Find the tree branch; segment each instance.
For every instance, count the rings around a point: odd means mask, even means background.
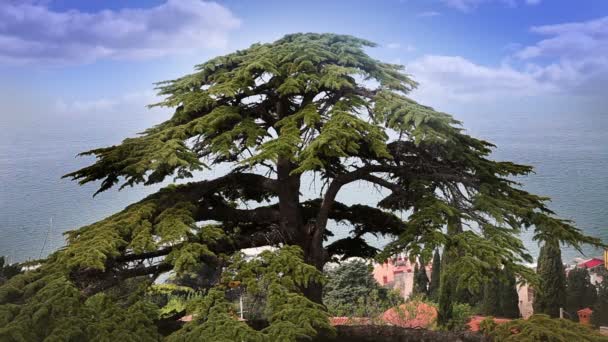
[[[144,266],[140,263],[136,267],[128,268],[123,268],[128,262],[139,261],[167,255],[177,246],[170,246],[160,250],[151,252],[136,254],[129,254],[117,257],[108,263],[114,265],[114,267],[104,272],[91,269],[80,270],[72,273],[71,278],[81,285],[83,295],[90,296],[120,284],[124,280],[136,277],[152,275],[157,275],[172,270],[174,266],[162,260],[157,264],[149,266]],[[239,236],[231,240],[227,239],[220,241],[211,248],[215,255],[228,254],[247,248],[259,247],[278,244],[284,242],[283,236],[275,229],[268,232],[262,232],[246,236]],[[203,255],[199,258],[199,262],[210,264],[216,263],[219,259],[215,256]]]

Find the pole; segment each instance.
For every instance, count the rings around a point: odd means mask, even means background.
[[[41,249],[39,255],[38,259],[41,259],[42,257],[43,252],[45,248],[50,234],[52,229],[53,223],[53,219],[52,217],[50,218],[49,227],[46,235]]]
[[[242,292],[239,299],[240,305],[240,319],[243,320],[244,320],[243,313],[243,305]]]

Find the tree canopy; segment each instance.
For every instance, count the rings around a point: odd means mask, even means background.
[[[397,293],[393,293],[391,290],[380,286],[373,276],[371,266],[369,263],[359,260],[350,260],[342,263],[338,266],[327,271],[328,280],[323,289],[323,302],[327,307],[329,312],[332,316],[365,317],[376,318],[385,311],[402,303],[403,299]]]
[[[545,341],[550,342],[573,341],[598,342],[603,342],[608,341],[608,337],[602,335],[597,331],[587,326],[564,319],[552,319],[548,315],[540,314],[536,314],[527,319],[518,319],[498,325],[486,324],[486,328],[485,332],[496,342],[502,341],[527,342]]]
[[[11,264],[7,262],[4,256],[0,256],[0,284],[1,286],[4,282],[18,274],[22,271],[21,266],[17,264]]]
[[[426,271],[426,265],[421,259],[420,266],[416,261],[414,271],[414,281],[412,295],[420,295],[426,297],[429,293],[428,285],[429,287],[429,280]]]
[[[439,253],[439,250],[435,250],[433,257],[431,277],[428,289],[430,299],[436,300],[437,298],[440,285],[441,263],[441,257]]]
[[[561,251],[558,244],[554,242],[547,242],[541,247],[537,265],[537,271],[539,278],[539,282],[537,287],[535,287],[535,296],[533,304],[535,313],[545,314],[555,318],[559,317],[560,307],[564,307],[566,294],[566,276],[564,267],[561,256]]]
[[[268,281],[274,299],[268,301],[272,319],[266,334],[246,334],[246,324],[236,321],[220,295],[227,285],[227,277],[215,284],[203,301],[188,310],[200,316],[175,334],[189,338],[230,331],[236,336],[267,338],[275,330],[297,324],[296,334],[309,335],[322,327],[323,307],[314,304],[321,301],[322,266],[329,260],[355,256],[385,258],[404,249],[427,260],[440,245],[459,250],[448,269],[442,268],[442,277],[458,274],[459,285],[478,286],[497,269],[507,267],[526,279],[534,275],[520,263],[532,260],[518,236],[521,229],[532,229],[535,240],[556,240],[579,248],[581,243],[601,243],[585,235],[568,221],[557,218],[545,203],[549,199],[523,191],[513,178],[533,172],[530,166],[490,159],[494,145],[466,134],[457,119],[412,100],[408,95],[417,85],[402,66],[378,61],[366,53],[375,43],[347,35],[306,33],[288,35],[272,43],[259,44],[201,63],[192,74],[156,84],[162,101],[152,106],[171,108],[174,113],[168,120],[118,144],[81,153],[96,158],[95,163],[65,176],[81,183],[99,182],[98,194],[115,186],[150,185],[173,179],[190,179],[189,183],[173,184],[103,220],[66,233],[67,245],[41,262],[39,269],[12,278],[0,290],[0,336],[16,339],[44,322],[46,328],[34,330],[39,338],[74,330],[77,337],[91,327],[89,309],[116,321],[127,311],[147,328],[153,323],[142,291],[132,293],[128,301],[118,303],[112,290],[128,279],[139,279],[143,288],[164,272],[185,273],[203,263],[229,271],[241,249],[268,245],[282,247],[245,268],[234,269],[233,280],[244,286],[255,286],[254,278]],[[384,197],[374,206],[362,204],[347,205],[336,200],[341,189],[354,182],[363,182],[383,189]],[[381,250],[367,243],[365,234],[388,236],[394,241]],[[343,223],[350,228],[346,236],[332,236],[328,221]],[[221,166],[230,169],[225,175],[210,179],[197,172]],[[302,200],[302,192],[318,179],[321,189],[310,199]],[[293,322],[294,310],[310,319],[301,323]],[[276,279],[268,275],[278,269],[284,273]]]
[[[577,311],[584,308],[591,308],[596,303],[597,297],[597,289],[591,282],[589,273],[587,269],[578,267],[568,271],[566,286],[565,308],[570,314],[573,319],[578,320]]]
[[[604,276],[603,280],[598,286],[598,292],[596,301],[592,307],[593,313],[592,312],[591,322],[597,327],[604,326],[608,326],[608,278]]]

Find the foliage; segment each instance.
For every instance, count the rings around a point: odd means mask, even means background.
[[[574,320],[578,320],[577,310],[593,306],[597,299],[597,291],[595,287],[591,282],[589,272],[583,268],[574,268],[568,272],[567,280],[565,308]]]
[[[180,314],[184,313],[189,302],[198,299],[204,295],[203,291],[193,289],[189,287],[170,284],[155,284],[150,287],[147,296],[160,307],[158,315],[161,318],[170,318]]]
[[[128,306],[119,306],[107,295],[101,293],[85,299],[78,289],[63,276],[49,275],[34,271],[14,277],[7,285],[0,288],[0,340],[8,342],[15,341],[86,341],[90,340],[105,341],[157,341],[158,337],[153,320],[156,314],[156,307],[147,301],[138,301]]]
[[[0,256],[0,285],[1,285],[8,280],[18,274],[22,272],[21,266],[18,264],[8,264],[6,261],[4,256]]]
[[[452,316],[445,327],[449,330],[456,331],[465,331],[469,329],[468,324],[473,314],[473,310],[469,304],[463,303],[457,303],[453,305],[452,312]]]
[[[361,260],[350,260],[342,263],[338,266],[328,270],[327,275],[328,280],[324,287],[324,291],[323,301],[332,316],[363,317],[375,317],[392,307],[397,306],[404,301],[399,295],[389,289],[380,286],[373,277],[371,265]]]
[[[592,324],[597,327],[602,326],[608,326],[608,278],[604,277],[602,281],[598,286],[598,290],[597,299],[595,303],[592,307],[593,312],[591,319]]]
[[[519,296],[517,290],[517,285],[515,277],[509,270],[504,270],[504,274],[505,278],[501,282],[499,286],[499,292],[500,294],[499,301],[501,312],[501,317],[510,318],[516,318],[520,317],[519,302]]]
[[[564,319],[558,319],[550,318],[548,315],[536,314],[527,319],[519,319],[497,325],[493,331],[487,328],[484,332],[493,337],[496,342],[507,342],[511,341],[522,342],[535,342],[539,341],[554,342],[579,341],[594,342],[608,341],[608,337],[603,336],[596,331],[586,326]]]
[[[535,296],[533,306],[535,313],[546,314],[554,318],[559,317],[559,308],[565,306],[566,288],[566,279],[565,272],[561,257],[561,251],[558,244],[547,242],[541,247],[537,265],[537,271],[539,278],[539,284],[535,289]]]
[[[483,298],[482,305],[481,309],[483,314],[489,316],[502,316],[502,311],[500,305],[500,284],[499,280],[495,278],[496,279],[492,279],[485,284],[483,292],[484,293]]]
[[[419,268],[418,263],[415,263],[414,276],[413,294],[416,294],[426,296],[428,295],[428,288],[429,280],[425,269],[425,265],[423,262]]]
[[[82,183],[99,182],[97,194],[113,187],[158,184],[168,178],[189,179],[203,168],[228,167],[226,175],[168,186],[117,213],[92,224],[67,232],[67,245],[42,261],[40,269],[16,276],[0,287],[1,336],[27,336],[26,340],[81,340],[95,329],[115,340],[158,339],[152,319],[159,313],[149,309],[146,289],[162,274],[173,270],[177,277],[199,270],[202,264],[225,273],[254,293],[263,285],[267,291],[266,310],[271,325],[264,331],[256,331],[234,318],[226,282],[218,278],[191,311],[199,317],[170,336],[172,340],[204,339],[245,340],[270,339],[288,341],[328,328],[327,314],[322,305],[322,268],[327,261],[356,256],[383,260],[403,249],[428,261],[433,251],[443,245],[450,267],[442,267],[442,280],[446,276],[454,282],[441,288],[454,290],[454,296],[440,296],[440,308],[450,309],[458,294],[479,288],[497,270],[507,266],[518,276],[533,282],[534,274],[521,264],[532,260],[518,236],[523,229],[530,229],[535,241],[555,240],[578,248],[584,243],[601,244],[599,240],[585,235],[570,222],[556,217],[546,204],[549,199],[523,191],[513,179],[533,172],[529,166],[490,159],[494,145],[465,134],[459,122],[448,115],[413,101],[407,94],[418,85],[400,66],[375,60],[365,52],[376,44],[353,36],[309,33],[288,35],[274,42],[252,46],[199,64],[193,74],[157,84],[159,95],[165,97],[157,106],[174,109],[171,118],[119,144],[81,153],[96,158],[94,163],[65,176]],[[386,189],[388,194],[375,206],[339,203],[336,199],[343,187],[358,180]],[[238,257],[241,249],[264,246],[283,246],[277,253],[267,253],[247,263]],[[301,199],[305,179],[320,179],[322,186],[318,196],[308,200]],[[330,220],[348,225],[348,235],[324,244],[332,235],[326,226]],[[368,234],[385,236],[393,241],[381,251],[366,242]],[[122,327],[128,321],[132,330],[101,331],[112,324]],[[101,314],[103,327],[90,321]],[[128,313],[139,322],[121,319]],[[100,309],[88,315],[94,302]]]
[[[221,275],[221,269],[217,267],[212,267],[212,265],[202,263],[197,265],[190,271],[179,274],[174,274],[166,281],[169,283],[190,288],[196,290],[202,290],[211,288],[217,283]]]
[[[483,319],[479,324],[479,331],[486,336],[491,337],[494,333],[498,324],[495,321],[494,317],[490,316],[488,316]]]
[[[432,270],[431,277],[428,290],[429,290],[429,297],[434,300],[438,300],[437,299],[440,283],[441,265],[441,259],[438,248],[434,253],[432,264]]]
[[[381,317],[382,319],[380,323],[410,328],[435,330],[437,327],[436,317],[437,313],[437,304],[433,302],[429,301],[427,297],[420,295],[413,295],[403,304],[394,307],[384,313]]]
[[[243,322],[238,320],[232,305],[226,300],[224,292],[216,288],[212,289],[205,297],[193,301],[186,306],[187,313],[193,315],[196,319],[186,324],[184,328],[168,337],[169,341],[211,340],[216,341],[294,341],[299,338],[314,337],[319,330],[332,331],[327,313],[320,304],[314,303],[302,295],[301,288],[313,281],[323,281],[323,275],[312,266],[303,263],[301,250],[295,246],[286,246],[274,252],[266,250],[253,260],[247,260],[241,255],[234,255],[232,262],[222,281],[224,284],[237,283],[244,287],[251,293],[266,291],[267,295],[265,309],[270,325],[261,331],[256,331]]]
[[[506,318],[518,318],[520,314],[518,305],[519,301],[516,285],[516,280],[514,276],[510,271],[505,269],[500,273],[502,277],[498,277],[490,280],[484,285],[483,298],[481,307],[481,311],[484,315],[501,317]]]

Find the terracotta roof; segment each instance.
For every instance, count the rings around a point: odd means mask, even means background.
[[[483,316],[472,316],[471,319],[467,325],[468,325],[470,330],[474,332],[475,332],[479,331],[480,327],[480,323],[487,317]],[[503,318],[494,318],[494,322],[498,324],[506,323],[507,322],[511,321],[511,319]]]
[[[390,309],[383,313],[380,318],[386,323],[402,327],[413,328],[426,328],[431,326],[436,321],[437,315],[437,309],[431,305],[421,302],[417,303],[409,303],[403,304],[397,308]]]
[[[594,258],[579,264],[578,263],[578,267],[587,268],[593,268],[604,264],[604,261],[600,259]]]

